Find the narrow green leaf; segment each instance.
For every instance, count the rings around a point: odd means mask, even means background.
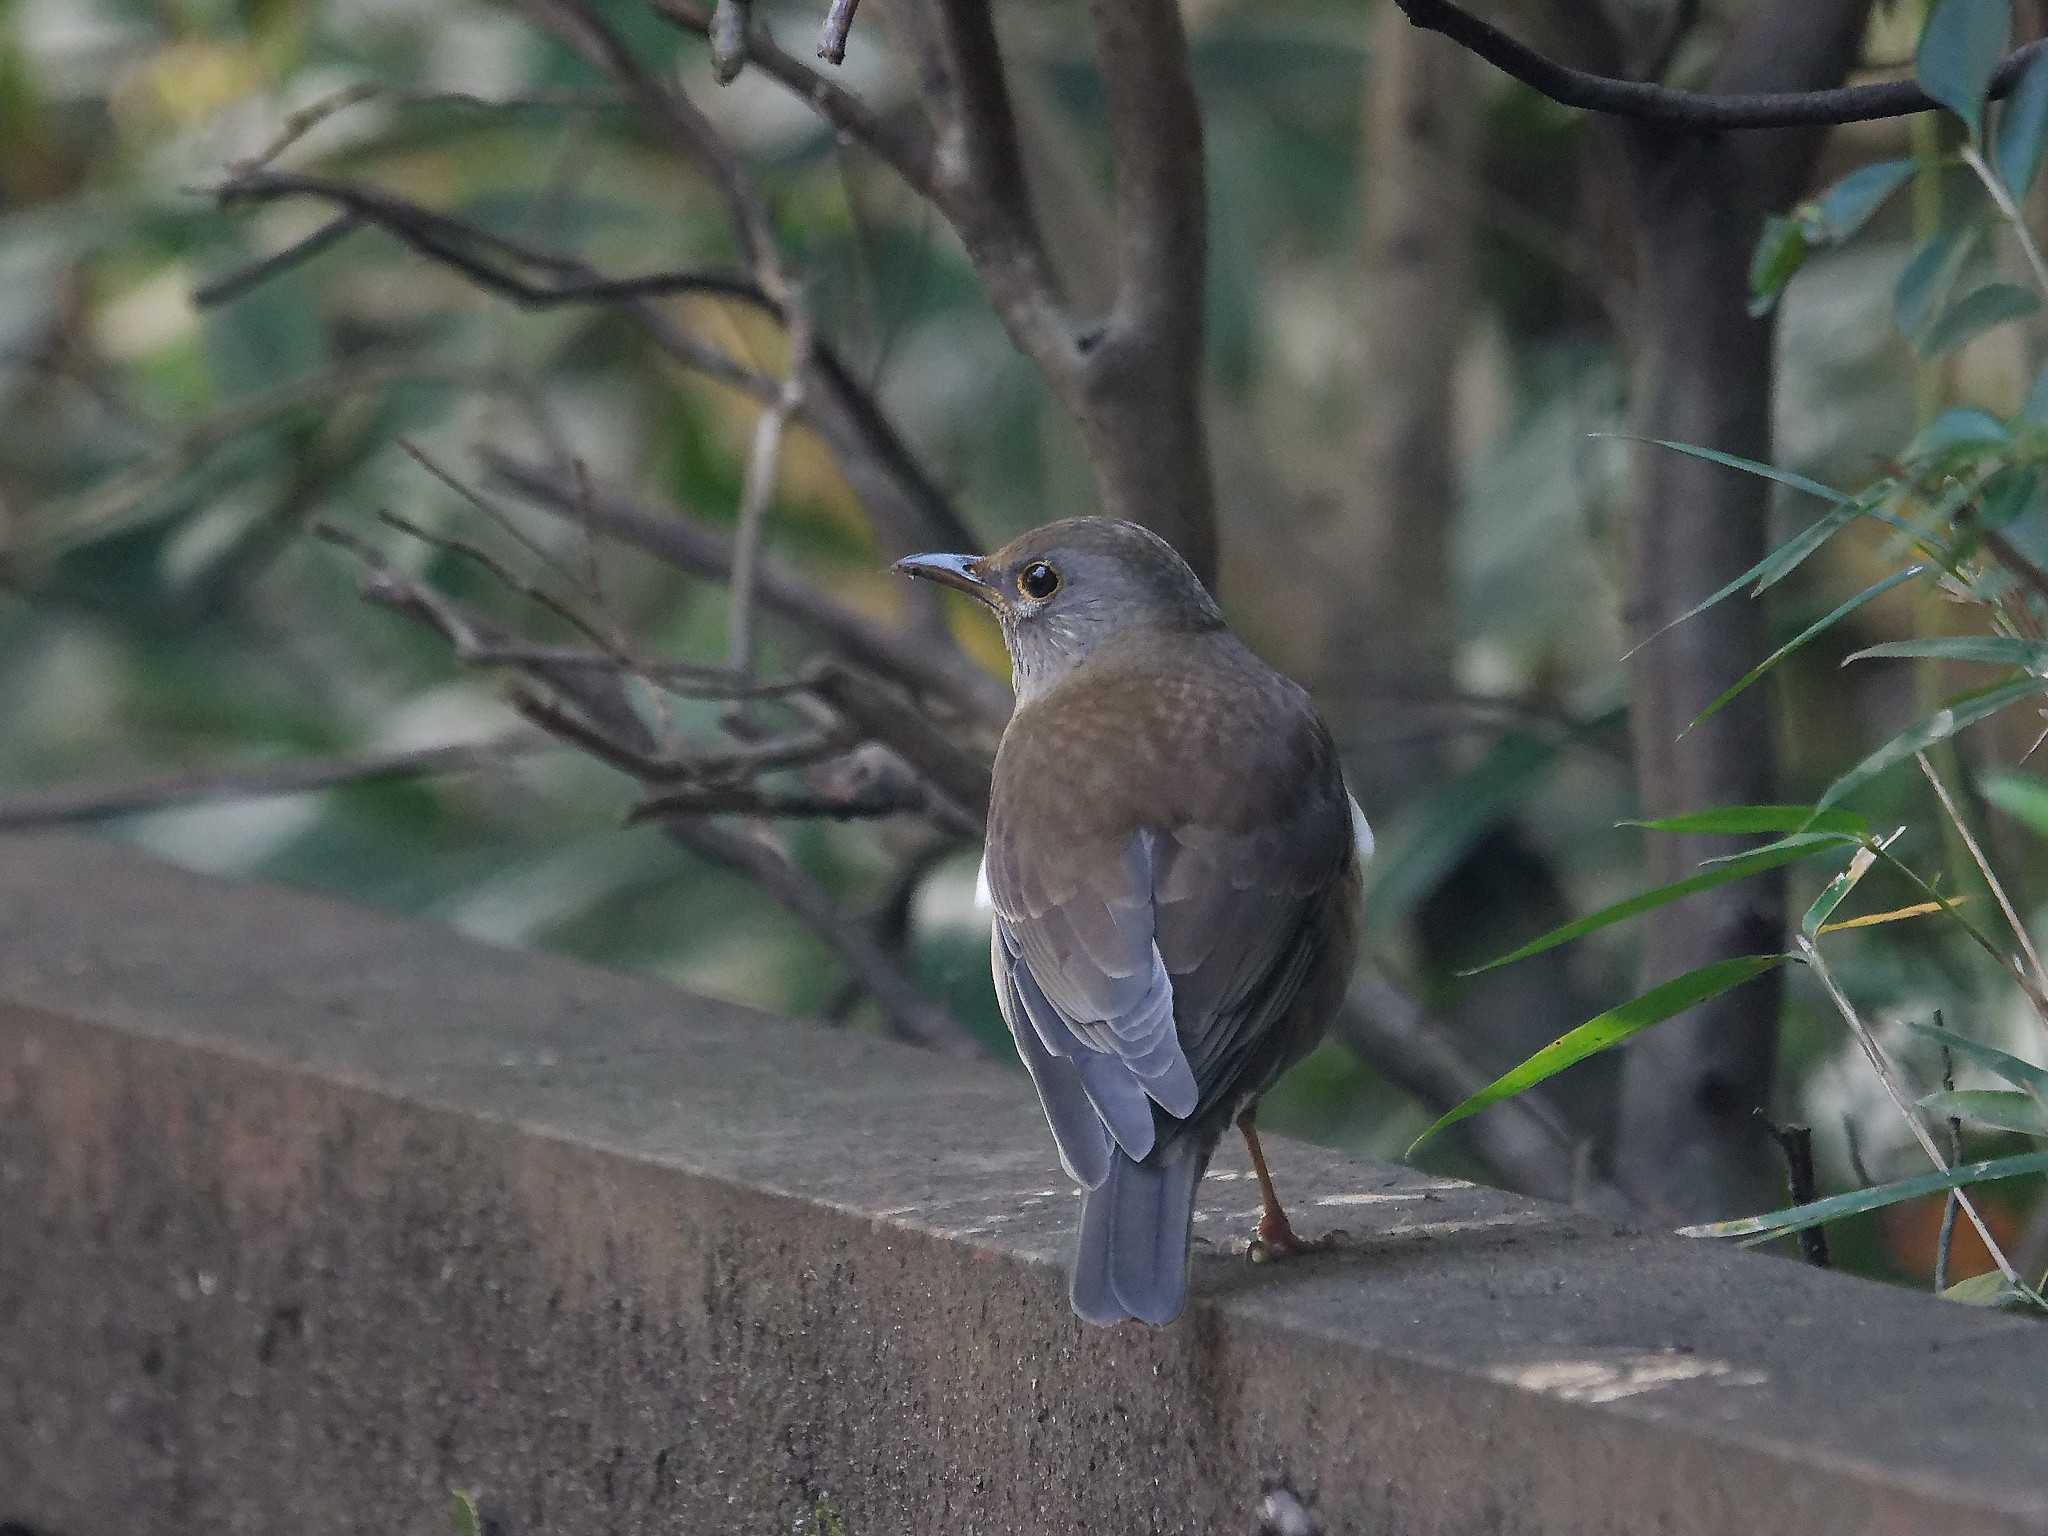
[[[1996,472],[1984,484],[1979,495],[1977,513],[1970,521],[1970,531],[2002,529],[2035,507],[2040,478],[2036,465],[2010,464]]]
[[[1856,500],[1833,488],[1798,473],[1709,448],[1672,440],[1630,437],[1629,440],[1663,448],[1767,479],[1843,507],[1860,507]]]
[[[1952,636],[1887,642],[1865,648],[1845,658],[1843,665],[1859,660],[1875,658],[1920,658],[2025,667],[2031,669],[2048,669],[2048,642],[1993,636]]]
[[[1903,827],[1878,842],[1875,848],[1865,847],[1857,849],[1844,871],[1828,884],[1810,906],[1801,921],[1800,930],[1810,938],[1816,936],[1842,902],[1875,864],[1879,854],[1903,835]]]
[[[2000,772],[1982,780],[1980,786],[1986,798],[1993,806],[2020,821],[2041,836],[2048,837],[2048,781],[2035,776],[2016,772]]]
[[[1965,1305],[1982,1307],[2001,1306],[2027,1301],[2031,1299],[2013,1288],[1995,1268],[1949,1286],[1938,1293],[1940,1299]]]
[[[1759,847],[1701,860],[1702,868],[1710,868],[1767,854],[1816,852],[1848,847],[1861,841],[1857,836],[1817,831],[1808,831],[1789,835]],[[1825,813],[1815,811],[1810,814],[1817,818]]]
[[[1941,709],[1893,737],[1833,783],[1817,803],[1819,809],[1827,809],[1882,772],[1962,730],[2029,697],[2039,696],[2047,686],[2038,678],[2027,676],[1960,696]]]
[[[2009,48],[2012,22],[2010,0],[1939,0],[1923,29],[1915,60],[1915,76],[1923,89],[1962,120],[1973,142],[1981,139],[1985,98],[1992,75]]]
[[[1583,1059],[1625,1041],[1644,1030],[1784,963],[1786,955],[1775,954],[1734,957],[1696,968],[1578,1026],[1440,1117],[1407,1148],[1408,1157],[1439,1132],[1502,1100],[1522,1092]]]
[[[1834,1196],[1756,1216],[1679,1228],[1680,1235],[1707,1237],[1734,1237],[1766,1240],[1924,1196],[1979,1183],[2048,1172],[2048,1152],[2034,1152],[1995,1159],[1975,1161],[1878,1186]]]
[[[2048,1137],[2048,1107],[2032,1095],[2018,1090],[1967,1089],[1963,1090],[1938,1090],[1922,1097],[1918,1102],[1921,1108],[1942,1119],[1956,1119],[1982,1126],[2034,1136]]]
[[[457,1536],[481,1536],[482,1522],[473,1494],[461,1489],[450,1489],[454,1507],[454,1522]]]
[[[1557,927],[1486,965],[1461,974],[1472,975],[1511,964],[1700,891],[1710,889],[1835,848],[1850,840],[1840,835],[1815,834],[1728,858],[1684,879],[1643,892]]]
[[[1984,232],[1981,223],[1945,225],[1919,247],[1901,272],[1894,294],[1895,319],[1901,333],[1910,339],[1919,335],[1947,299]]]
[[[1917,463],[1952,456],[1957,450],[2008,446],[2011,441],[2011,431],[2002,421],[1979,409],[1963,407],[1944,411],[1913,437],[1902,455],[1909,461]]]
[[[2048,1103],[2048,1071],[2002,1050],[1938,1026],[1908,1020],[1908,1027],[1915,1033],[1945,1047],[1955,1055],[1992,1072],[2014,1086]]]
[[[1804,218],[1773,215],[1767,218],[1751,259],[1748,276],[1750,294],[1749,313],[1760,319],[1773,309],[1787,284],[1805,263],[1814,248],[1811,223]]]
[[[1859,504],[1850,503],[1836,507],[1753,566],[1653,632],[1624,654],[1625,659],[1670,630],[1684,623],[1754,582],[1754,593],[1760,593],[1786,576],[1838,531],[1865,511]]]
[[[1838,809],[1817,816],[1810,805],[1741,805],[1654,819],[1623,821],[1620,825],[1680,834],[1719,835],[1812,832],[1841,834],[1859,838],[1868,832],[1868,821],[1860,814]]]
[[[2032,291],[2012,283],[1994,282],[1974,290],[1948,308],[1914,343],[1925,358],[1932,359],[1945,355],[1997,325],[2034,314],[2040,309],[2040,300]]]
[[[2048,149],[2048,53],[2035,57],[2026,68],[2002,108],[1997,138],[1995,162],[1999,177],[2017,203],[2025,199],[2038,173],[2044,151]]]
[[[1817,238],[1829,244],[1840,244],[1860,231],[1892,195],[1910,180],[1918,168],[1918,161],[1908,158],[1873,163],[1850,172],[1824,191],[1812,205]]]
[[[1776,649],[1718,696],[1687,725],[1680,738],[1718,712],[1786,658],[1816,638],[1858,608],[1924,572],[1925,566],[1913,565],[1892,574],[1853,596]]]

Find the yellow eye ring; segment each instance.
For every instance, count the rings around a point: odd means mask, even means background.
[[[1036,602],[1046,601],[1058,591],[1063,580],[1055,568],[1043,561],[1035,561],[1025,566],[1017,578],[1018,590],[1023,597]]]

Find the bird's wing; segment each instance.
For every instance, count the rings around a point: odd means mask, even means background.
[[[1194,1113],[1199,1101],[1198,1087],[1176,1033],[1173,985],[1153,937],[1153,834],[1140,831],[1113,850],[1062,845],[1053,860],[997,829],[992,832],[986,867],[995,908],[992,960],[1002,1009],[1039,1092],[1068,1169],[1083,1184],[1097,1183],[1107,1150],[1102,1132],[1133,1160],[1149,1155],[1155,1142],[1153,1103],[1179,1119]]]

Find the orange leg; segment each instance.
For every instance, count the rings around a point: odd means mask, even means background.
[[[1344,1234],[1336,1231],[1316,1240],[1301,1239],[1294,1231],[1280,1203],[1254,1124],[1254,1110],[1246,1110],[1236,1122],[1244,1138],[1261,1195],[1262,1212],[1254,1237],[1248,1247],[1248,1256],[1255,1261],[1267,1261],[1289,1257],[1328,1246]]]

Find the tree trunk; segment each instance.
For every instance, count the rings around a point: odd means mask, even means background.
[[[1822,141],[1819,132],[1716,135],[1623,124],[1638,248],[1633,417],[1639,436],[1687,442],[1766,462],[1772,458],[1772,324],[1746,313],[1747,267],[1764,216],[1803,192]],[[1769,1104],[1782,988],[1775,974],[1737,989],[1648,1034],[1626,1052],[1616,1179],[1647,1203],[1689,1218],[1721,1216],[1773,1202],[1778,1184],[1758,1112]],[[1737,595],[1637,652],[1629,677],[1639,796],[1648,815],[1773,799],[1775,759],[1767,694],[1757,689],[1678,742],[1690,718],[1768,650],[1761,606]],[[1768,546],[1769,483],[1657,447],[1635,451],[1627,629],[1638,643],[1761,557]],[[1759,6],[1728,49],[1713,85],[1721,91],[1801,90],[1838,85],[1856,59],[1870,0],[1813,0],[1798,7]],[[1648,919],[1641,977],[1645,988],[1716,959],[1783,948],[1783,881],[1771,875],[1734,883],[1655,913]],[[1648,873],[1653,882],[1673,881],[1733,846],[1728,840],[1652,837]]]

